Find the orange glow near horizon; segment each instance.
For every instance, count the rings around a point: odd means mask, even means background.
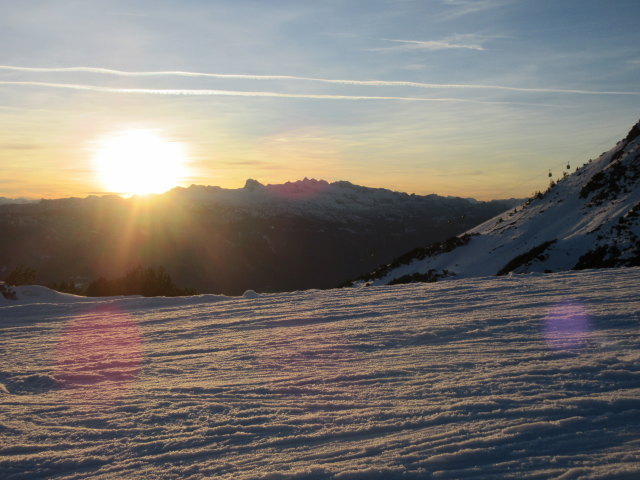
[[[103,138],[98,143],[94,157],[94,166],[101,182],[108,191],[125,195],[140,195],[162,193],[178,185],[186,175],[186,165],[187,159],[184,146],[180,143],[167,140],[153,130],[127,130]]]

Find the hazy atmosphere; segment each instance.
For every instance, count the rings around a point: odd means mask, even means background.
[[[67,197],[111,192],[124,194],[158,192],[180,185],[199,184],[238,188],[250,177],[267,184],[309,177],[423,194],[433,193],[483,199],[523,197],[547,186],[549,169],[556,176],[570,163],[574,167],[610,148],[637,119],[640,105],[640,30],[636,27],[640,6],[636,0],[543,2],[508,0],[350,1],[301,2],[297,1],[46,1],[0,2],[0,196],[40,198]],[[139,159],[146,155],[153,159],[146,164]]]

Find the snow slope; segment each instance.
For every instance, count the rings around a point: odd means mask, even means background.
[[[282,480],[353,479],[631,479],[640,477],[640,268],[464,279],[438,283],[272,294],[247,293],[246,297],[125,298],[89,299],[51,294],[41,289],[19,289],[17,301],[0,302],[0,477],[4,479],[257,479]]]
[[[576,269],[640,265],[640,123],[638,123],[621,142],[600,157],[560,180],[545,193],[464,233],[456,239],[426,248],[419,248],[363,277],[360,283],[384,284],[417,281],[434,281],[441,278],[482,276],[510,273],[557,271]]]

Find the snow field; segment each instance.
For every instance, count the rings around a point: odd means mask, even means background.
[[[640,478],[640,268],[449,280],[437,283],[230,297],[82,299],[35,291],[27,300],[0,303],[0,475],[6,479],[322,479],[396,479],[522,478],[535,479]]]

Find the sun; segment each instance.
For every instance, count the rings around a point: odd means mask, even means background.
[[[95,152],[94,159],[96,171],[105,188],[110,192],[126,195],[141,195],[165,192],[178,185],[184,177],[186,172],[186,155],[182,144],[167,140],[154,130],[126,130],[108,136],[98,141]]]

